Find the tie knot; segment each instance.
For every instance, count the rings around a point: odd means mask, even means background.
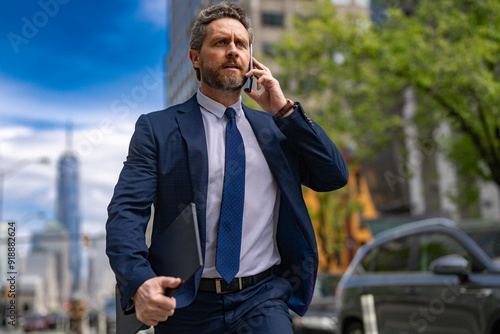
[[[236,111],[232,108],[228,108],[225,110],[225,114],[228,119],[230,122],[234,120],[235,118]]]

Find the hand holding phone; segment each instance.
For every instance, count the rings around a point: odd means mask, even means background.
[[[249,79],[247,82],[247,86],[244,90],[247,95],[252,99],[265,111],[275,115],[287,102],[287,101],[277,79],[273,77],[271,70],[258,60],[251,57],[250,65],[251,69],[244,75]],[[252,88],[251,81],[252,77],[257,78],[256,87],[257,90],[253,91],[250,89]],[[263,89],[262,93],[258,92]]]
[[[253,69],[253,44],[250,44],[250,58],[249,67],[249,71]],[[248,78],[247,84],[247,88],[248,92],[251,92],[252,88],[253,80],[253,76],[252,76]]]

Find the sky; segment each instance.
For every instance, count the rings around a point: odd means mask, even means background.
[[[15,221],[19,235],[29,235],[33,230],[42,229],[46,221],[55,220],[57,162],[66,149],[65,127],[71,123],[73,128],[72,148],[80,163],[80,203],[82,231],[87,234],[103,234],[107,216],[106,209],[125,158],[135,122],[140,114],[165,108],[166,95],[164,59],[168,51],[167,0],[28,0],[4,1],[0,4],[0,175],[4,176],[2,198],[2,221]],[[48,164],[38,163],[44,158],[50,159]]]

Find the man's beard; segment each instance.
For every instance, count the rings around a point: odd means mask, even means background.
[[[244,85],[247,79],[243,74],[240,77],[241,70],[238,72],[230,71],[224,75],[221,73],[226,65],[226,63],[218,68],[205,67],[201,73],[201,75],[204,81],[209,87],[227,92],[232,92],[240,90]]]

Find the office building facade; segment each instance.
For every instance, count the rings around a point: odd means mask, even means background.
[[[66,151],[61,157],[58,162],[57,169],[57,198],[56,207],[57,221],[67,230],[69,237],[69,263],[72,275],[71,291],[75,292],[79,290],[80,286],[80,274],[81,266],[80,249],[81,245],[80,230],[81,221],[79,203],[79,163],[77,158],[71,148],[71,144],[68,142]],[[71,138],[71,134],[67,132],[67,139]]]

